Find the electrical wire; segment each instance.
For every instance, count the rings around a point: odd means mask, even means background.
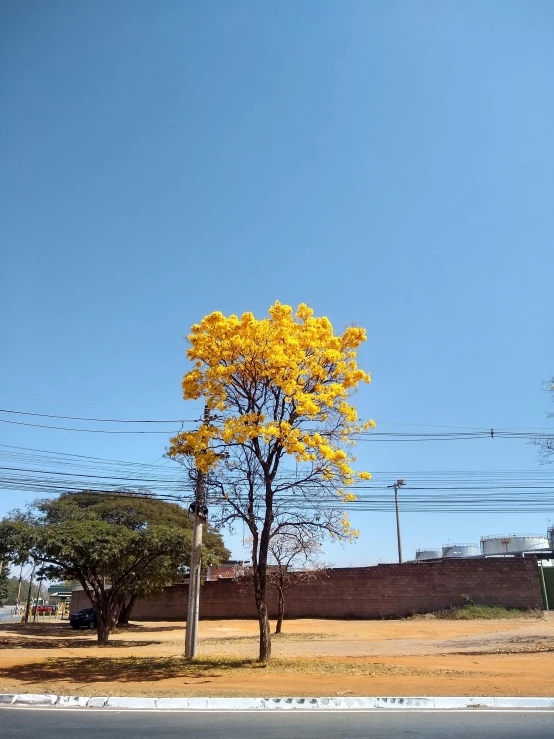
[[[93,429],[79,428],[72,428],[46,425],[15,421],[4,419],[0,419],[0,423],[6,423],[16,425],[39,428],[65,431],[76,432],[81,432],[107,434],[163,434],[167,436],[178,433],[174,430],[169,431],[155,431],[133,430],[126,431],[120,430]]]
[[[380,421],[386,425],[400,425],[425,428],[444,428],[450,431],[423,432],[407,431],[362,431],[352,435],[355,440],[372,441],[446,441],[491,438],[503,438],[526,439],[541,438],[548,434],[548,429],[541,428],[533,429],[522,428],[502,429],[455,426],[442,426],[430,424],[411,424],[404,422]],[[82,421],[92,423],[127,424],[170,424],[200,423],[203,419],[126,419],[73,416],[25,411],[1,408],[0,413],[20,415],[41,418]],[[141,430],[125,431],[103,429],[73,428],[4,419],[0,419],[0,422],[18,425],[57,430],[96,433],[169,434],[176,433],[173,431],[145,431]]]
[[[0,409],[0,413],[6,413],[29,416],[54,419],[73,420],[106,423],[135,423],[139,424],[160,423],[198,423],[203,419],[167,419],[163,420],[143,419],[112,419],[83,417],[79,417],[60,415],[47,414],[6,409]]]
[[[359,432],[352,437],[355,441],[374,442],[417,442],[456,441],[486,439],[508,439],[531,440],[545,438],[545,434],[539,434],[534,431],[509,431],[500,429],[477,432],[443,433],[430,434],[422,433],[382,432]],[[178,434],[177,430],[168,430],[160,431],[97,429],[56,426],[4,419],[0,419],[0,423],[22,426],[70,432],[95,433],[95,434],[158,435],[172,436]],[[114,422],[127,423],[133,421],[110,421]],[[195,423],[190,420],[178,423]],[[144,421],[137,421],[134,423],[144,423]],[[158,421],[148,421],[153,423]]]
[[[193,484],[187,475],[176,474],[180,468],[164,469],[151,465],[29,449],[4,445],[0,450],[2,460],[12,460],[12,464],[0,465],[0,489],[17,493],[54,494],[87,490],[91,492],[141,495],[175,501],[190,500],[193,495]],[[554,468],[534,470],[472,471],[405,471],[401,473],[407,481],[401,492],[402,508],[405,512],[550,511],[554,510]],[[394,497],[391,493],[390,480],[398,477],[398,471],[377,471],[371,481],[360,481],[350,489],[358,498],[345,504],[350,511],[388,512],[394,510]],[[337,496],[323,490],[316,483],[305,483],[302,488],[305,494],[313,493],[313,500],[320,508],[336,507],[340,502]],[[295,488],[276,494],[276,503],[291,510],[302,510],[306,504]],[[294,470],[282,470],[278,483],[294,483]],[[222,504],[213,493],[209,495],[211,508]],[[232,484],[232,478],[221,476],[223,486]]]

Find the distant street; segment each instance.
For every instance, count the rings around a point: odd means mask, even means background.
[[[427,713],[406,711],[358,713],[291,712],[287,713],[214,713],[96,711],[92,709],[29,709],[3,708],[0,712],[3,739],[23,739],[35,735],[38,725],[41,733],[47,736],[92,736],[96,739],[119,739],[126,736],[135,739],[169,739],[175,737],[182,739],[241,739],[248,736],[264,739],[413,739],[419,737],[426,739],[466,739],[473,736],[482,739],[523,739],[528,736],[537,739],[552,739],[554,735],[554,712],[432,712]]]
[[[7,606],[5,607],[0,607],[0,622],[16,622],[21,619],[21,615],[11,615],[13,610],[13,606]]]

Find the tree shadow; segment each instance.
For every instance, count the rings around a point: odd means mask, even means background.
[[[108,641],[106,645],[100,645],[97,641],[95,633],[91,633],[91,638],[87,639],[71,638],[41,639],[31,639],[20,636],[12,636],[5,638],[0,638],[0,650],[5,649],[23,649],[27,650],[40,649],[84,649],[96,647],[111,648],[119,648],[148,646],[160,644],[161,642],[153,640],[120,640],[116,639]]]
[[[218,678],[231,671],[242,668],[263,669],[265,666],[252,659],[238,659],[230,658],[216,659],[204,658],[200,661],[190,661],[183,658],[142,658],[138,657],[118,658],[102,658],[55,658],[44,661],[17,665],[0,668],[0,679],[10,679],[30,683],[53,681],[59,681],[79,683],[138,682],[149,682],[172,678]]]
[[[47,623],[11,624],[0,627],[0,649],[11,649],[15,648],[30,649],[83,648],[98,646],[96,630],[82,629],[72,629],[67,622],[63,623]],[[113,631],[106,646],[119,648],[124,647],[148,646],[162,643],[156,640],[127,640],[117,638],[125,632],[138,633],[134,627],[129,628],[124,626]],[[151,630],[144,629],[145,633]]]
[[[117,627],[117,632],[120,633],[128,630],[131,631],[137,631],[137,630],[154,633],[157,632],[180,631],[184,631],[186,626],[185,622],[179,622],[172,626],[161,626],[157,627],[145,626],[142,624],[131,623],[127,625]]]
[[[71,628],[68,622],[58,622],[54,623],[50,622],[35,623],[30,623],[26,624],[14,623],[0,625],[0,632],[14,633],[19,635],[46,636],[66,636],[68,632]],[[87,633],[94,634],[93,630]]]

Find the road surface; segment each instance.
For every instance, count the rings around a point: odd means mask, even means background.
[[[17,622],[21,620],[21,615],[17,615],[13,616],[11,614],[13,610],[14,606],[9,606],[5,607],[0,607],[0,623],[11,622]]]
[[[393,712],[349,712],[335,713],[311,712],[162,712],[158,710],[153,712],[83,709],[27,709],[7,707],[0,709],[1,739],[25,739],[36,736],[38,726],[41,736],[81,736],[93,739],[218,739],[244,739],[249,736],[258,739],[418,739],[467,739],[472,736],[481,739],[554,739],[554,712],[488,711],[475,710],[462,712],[397,710]]]

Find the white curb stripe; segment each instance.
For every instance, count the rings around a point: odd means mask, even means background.
[[[0,694],[0,705],[27,706],[54,706],[60,708],[111,708],[145,710],[235,711],[308,711],[312,710],[325,711],[366,710],[437,710],[492,709],[554,709],[554,698],[529,697],[337,697],[245,698],[160,698],[60,696],[44,694]]]
[[[490,714],[537,714],[541,713],[550,714],[554,713],[554,708],[483,708],[477,711],[467,707],[462,709],[458,708],[453,709],[435,708],[406,709],[400,713],[417,715],[426,714],[468,714],[478,715],[483,713]],[[221,709],[214,709],[210,711],[187,709],[168,709],[162,710],[154,708],[134,709],[125,711],[107,707],[90,709],[86,707],[74,707],[71,712],[100,713],[120,713],[124,712],[133,713],[185,713],[191,715],[199,715],[208,713],[212,715],[221,715],[233,713],[248,714],[261,713],[258,709],[243,709],[232,711]],[[399,714],[397,709],[358,709],[354,711],[347,709],[338,709],[328,713],[335,715],[350,714],[354,713],[368,715]],[[48,712],[57,711],[65,712],[65,708],[58,706],[44,706],[12,705],[6,710],[19,711],[44,711]],[[324,713],[324,710],[306,711],[290,711],[282,712],[275,709],[263,711],[264,713],[273,715],[277,714],[291,716],[308,716],[315,713]],[[7,708],[5,706],[0,706],[0,711]]]

